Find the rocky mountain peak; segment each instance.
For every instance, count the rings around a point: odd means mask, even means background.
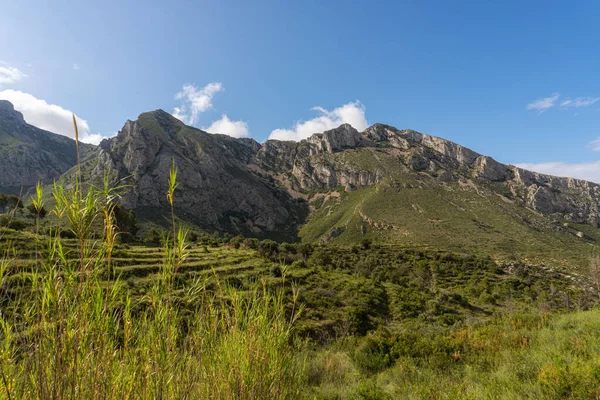
[[[371,140],[375,142],[387,141],[390,136],[393,135],[396,129],[388,125],[377,123],[364,130],[363,134],[364,136]]]
[[[163,223],[169,207],[164,192],[168,182],[171,165],[174,161],[179,171],[178,178],[178,192],[175,198],[175,207],[179,217],[209,231],[224,231],[262,236],[279,235],[289,240],[294,239],[302,212],[296,211],[300,206],[282,189],[276,187],[267,179],[253,173],[247,166],[261,147],[254,139],[238,139],[225,135],[208,133],[186,125],[163,110],[142,113],[135,121],[127,121],[117,136],[101,144],[102,149],[92,173],[94,179],[102,177],[104,170],[110,170],[116,178],[132,181],[132,187],[121,199],[127,208],[135,209],[140,217]]]
[[[184,125],[182,122],[171,114],[161,109],[151,111],[142,113],[138,117],[138,121],[147,118],[152,118],[161,123],[162,124],[170,125],[174,124],[179,125]]]
[[[176,134],[185,124],[170,114],[161,109],[157,110],[141,113],[136,120],[127,120],[116,137],[105,139],[100,143],[100,148],[105,151],[109,151],[116,143],[149,142],[153,142],[155,147],[162,141],[172,139]],[[145,147],[147,145],[142,143],[141,146]]]
[[[6,100],[0,100],[0,121],[4,121],[7,123],[25,123],[22,113],[16,110],[15,109],[12,103]]]
[[[183,122],[161,109],[159,109],[154,111],[143,113],[139,115],[136,121],[143,129],[149,133],[155,134],[172,136],[185,125]]]
[[[298,193],[331,189],[342,186],[350,191],[374,184],[388,177],[393,177],[405,168],[417,173],[425,173],[444,183],[454,182],[471,187],[491,184],[502,188],[512,200],[538,212],[560,216],[571,222],[600,225],[600,185],[576,179],[555,177],[523,170],[500,162],[446,139],[408,129],[400,130],[388,125],[377,123],[360,133],[347,124],[325,132],[316,134],[298,143],[274,141],[266,141],[258,152],[254,160],[261,168],[277,177],[292,176],[279,182],[289,186]],[[389,160],[389,164],[381,163],[385,158]],[[360,150],[351,153],[347,149]]]
[[[316,145],[319,151],[332,153],[333,152],[340,151],[349,148],[356,148],[361,142],[361,134],[349,124],[343,124],[338,127],[321,133],[317,133],[308,138],[307,142]]]

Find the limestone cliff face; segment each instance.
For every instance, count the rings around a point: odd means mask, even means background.
[[[392,146],[404,150],[417,149],[420,159],[408,166],[418,171],[428,164],[428,171],[440,170],[439,175],[451,179],[470,178],[479,183],[504,183],[516,198],[522,201],[525,206],[545,214],[558,214],[570,221],[581,223],[589,223],[597,227],[600,220],[599,206],[600,202],[600,185],[582,180],[550,176],[499,163],[490,157],[484,156],[464,147],[444,139],[411,131],[398,131],[393,128],[377,124],[362,133],[372,138],[383,137],[387,138]]]
[[[382,172],[375,170],[363,169],[326,157],[326,155],[366,147],[373,144],[351,126],[346,123],[335,129],[313,135],[307,139],[297,143],[272,140],[266,141],[262,146],[253,161],[264,170],[276,174],[290,176],[294,184],[293,188],[300,191],[321,190],[337,186],[358,187],[373,184],[383,177]]]
[[[569,221],[580,223],[588,223],[594,226],[598,226],[600,222],[600,185],[579,179],[556,177],[529,171],[520,168],[512,167],[514,174],[514,179],[508,181],[512,191],[522,197],[528,207],[545,214],[559,214]]]
[[[600,185],[582,180],[545,175],[502,164],[489,157],[481,155],[465,147],[444,139],[410,130],[401,130],[382,124],[375,124],[360,133],[347,124],[323,133],[318,133],[299,143],[272,141],[265,142],[253,160],[264,169],[280,176],[287,174],[291,177],[294,190],[306,192],[344,186],[347,190],[373,184],[393,174],[393,168],[371,163],[363,164],[347,161],[350,152],[367,157],[378,158],[367,153],[374,150],[396,156],[398,165],[413,171],[433,174],[443,181],[468,181],[482,189],[491,184],[499,184],[504,186],[513,199],[525,206],[541,213],[563,217],[569,221],[597,226],[600,222]]]
[[[236,139],[223,135],[213,135],[185,125],[167,113],[160,110],[143,114],[135,121],[128,121],[116,137],[101,143],[101,153],[94,173],[97,177],[107,169],[120,179],[126,179],[132,184],[131,189],[124,197],[125,205],[138,211],[141,218],[159,220],[163,219],[168,208],[166,192],[169,173],[173,160],[177,166],[179,184],[175,197],[175,209],[179,217],[210,231],[225,231],[265,237],[291,238],[295,234],[302,212],[300,205],[285,192],[272,184],[270,180],[252,172],[248,165],[261,145],[250,139]]]
[[[23,188],[24,193],[39,182],[46,183],[51,183],[76,164],[76,148],[74,140],[35,127],[26,123],[21,113],[15,110],[11,103],[0,99],[0,192],[19,194]],[[94,149],[92,145],[82,145],[81,153],[86,155]]]

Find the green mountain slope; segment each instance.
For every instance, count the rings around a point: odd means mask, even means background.
[[[315,195],[311,203],[315,209],[299,233],[303,241],[309,242],[318,241],[341,244],[358,243],[366,239],[378,242],[405,245],[423,245],[435,248],[492,256],[498,260],[508,262],[523,259],[531,263],[551,263],[561,265],[586,264],[591,254],[598,250],[600,235],[598,229],[588,225],[561,222],[521,206],[489,188],[484,193],[477,193],[456,183],[441,183],[430,177],[397,174],[398,176],[352,192],[336,192],[332,195]]]
[[[550,263],[558,265],[586,265],[591,255],[598,251],[600,232],[597,228],[600,187],[596,184],[569,178],[560,178],[539,174],[502,164],[451,142],[412,131],[400,131],[384,125],[375,125],[361,133],[344,128],[312,137],[297,145],[291,164],[292,176],[282,181],[309,200],[311,214],[299,233],[302,240],[350,244],[369,239],[377,242],[407,245],[420,245],[491,256],[502,261],[524,259],[532,263]],[[306,145],[316,146],[310,151],[301,150]],[[269,154],[277,156],[277,152],[271,150]]]

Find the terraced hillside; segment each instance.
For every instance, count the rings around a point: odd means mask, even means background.
[[[180,302],[189,297],[187,291],[193,282],[200,281],[213,291],[222,286],[229,286],[245,292],[259,283],[270,289],[282,287],[282,277],[295,288],[287,287],[286,295],[291,308],[293,292],[297,294],[297,302],[305,307],[297,326],[298,333],[322,341],[341,336],[365,333],[380,326],[403,326],[407,324],[424,323],[447,327],[475,320],[485,321],[494,315],[514,309],[536,309],[541,306],[551,309],[566,310],[593,305],[593,295],[585,279],[575,274],[566,274],[550,268],[519,263],[500,265],[488,258],[431,249],[423,246],[377,245],[356,246],[285,244],[279,245],[269,240],[261,242],[247,241],[242,246],[224,243],[214,246],[191,243],[185,261],[176,272],[176,295]],[[112,261],[116,277],[126,284],[141,306],[146,301],[144,296],[159,277],[164,264],[164,250],[158,247],[119,245],[114,251]],[[27,283],[31,273],[46,273],[41,267],[36,267],[48,253],[46,243],[49,237],[37,237],[33,234],[4,229],[0,234],[0,251],[9,255],[9,266],[13,298],[27,298]],[[72,239],[62,239],[68,259],[77,263],[76,242]],[[105,280],[107,287],[112,284],[106,275]]]
[[[178,272],[179,279],[183,282],[197,278],[208,279],[215,275],[226,279],[232,275],[244,280],[253,281],[263,276],[268,276],[268,271],[271,263],[264,260],[257,251],[248,249],[235,249],[224,246],[215,247],[199,245],[190,245],[186,262]],[[138,293],[143,293],[157,274],[164,264],[164,250],[160,247],[156,247],[140,245],[118,245],[113,254],[112,261],[115,275],[125,282]],[[37,265],[48,252],[50,238],[46,236],[36,237],[35,234],[4,229],[0,233],[0,253],[9,255],[11,272],[15,274],[19,273],[42,272]],[[75,250],[78,242],[74,239],[62,239],[61,242],[69,257],[74,260],[79,256]]]

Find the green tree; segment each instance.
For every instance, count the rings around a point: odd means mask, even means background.
[[[153,227],[149,231],[145,238],[145,242],[148,244],[155,245],[159,245],[161,242],[162,237],[160,233],[157,229]]]
[[[125,208],[119,205],[115,207],[114,212],[117,226],[120,233],[121,240],[125,242],[132,241],[137,233],[139,229],[138,222],[135,212],[132,210],[125,210]]]
[[[37,210],[34,204],[29,204],[31,205],[26,206],[26,208],[29,213],[31,217],[36,218],[44,219],[47,215],[47,210],[43,206]]]
[[[17,196],[12,195],[0,194],[0,208],[2,208],[3,213],[8,213],[14,210],[22,210],[24,207],[21,199]]]
[[[271,256],[278,251],[278,245],[275,241],[268,239],[261,241],[258,246],[258,249],[260,253],[263,257],[269,257]]]
[[[2,211],[2,213],[6,213],[6,208],[8,205],[8,196],[4,194],[0,193],[0,208]]]

